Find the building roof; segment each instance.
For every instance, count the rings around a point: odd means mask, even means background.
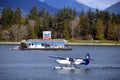
[[[30,39],[26,41],[26,43],[30,44],[28,43],[41,44],[65,44],[67,41],[64,39],[51,39],[47,40],[43,39]]]

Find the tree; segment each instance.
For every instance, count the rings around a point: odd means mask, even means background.
[[[2,31],[2,36],[3,40],[8,41],[10,40],[10,35],[9,37],[10,34],[8,30],[7,29]]]
[[[18,27],[19,29],[18,25],[12,25],[9,29],[10,35],[10,39],[13,41],[18,41]]]
[[[43,7],[39,12],[38,16],[40,17],[44,17],[45,13],[45,11]]]
[[[99,9],[96,9],[95,16],[95,24],[97,21],[99,17],[100,19],[100,13]]]
[[[28,15],[28,18],[31,20],[36,20],[38,16],[38,12],[36,7],[34,6]]]
[[[15,11],[15,24],[20,24],[21,20],[21,12],[19,7],[17,7],[17,9]]]
[[[76,12],[75,8],[73,11],[73,19],[76,18],[77,13]]]
[[[69,35],[69,31],[68,33],[69,29],[68,31],[68,25],[67,21],[64,21],[64,27],[63,34],[65,39],[69,39],[70,38]]]
[[[106,27],[107,24],[109,24],[110,18],[110,13],[109,12],[101,11],[100,10],[99,17],[103,22],[103,23]]]
[[[5,26],[7,26],[8,19],[7,16],[7,9],[3,9],[1,16],[1,21],[2,27]]]
[[[120,14],[118,14],[115,16],[116,20],[115,19],[116,24],[118,24],[119,26],[120,22]]]
[[[3,28],[9,28],[13,23],[14,25],[14,11],[10,8],[6,9],[3,9],[1,17],[1,23]]]
[[[28,26],[24,25],[21,25],[18,31],[18,41],[20,41],[24,39],[28,39],[29,37]]]
[[[35,35],[38,37],[40,37],[40,31],[39,33],[41,23],[40,19],[38,19],[36,20],[35,31]]]
[[[55,29],[56,29],[57,32],[55,32],[55,36],[59,38],[61,38],[65,37],[65,34],[69,34],[69,38],[70,36],[70,28],[71,28],[69,24],[69,23],[73,18],[73,14],[71,13],[73,13],[71,8],[67,7],[64,7],[63,9],[59,11],[55,14],[53,20],[54,18],[53,22],[54,20],[54,24],[53,24]],[[75,14],[74,15],[75,17]],[[66,25],[66,23],[67,23],[67,24]],[[69,25],[69,26],[68,27],[68,25]],[[54,29],[54,31],[55,31],[55,30]]]
[[[77,17],[75,18],[73,18],[75,19],[70,21],[71,29],[71,35],[72,39],[76,38],[77,36],[77,34],[76,34],[79,27],[79,18]]]
[[[115,34],[116,40],[120,41],[120,24],[116,26],[115,29]]]
[[[85,16],[84,10],[82,10],[79,17]]]
[[[95,38],[95,13],[91,11],[91,9],[89,9],[89,12],[88,10],[86,17],[87,15],[88,23],[87,21],[88,25],[88,32],[91,36],[92,35],[93,38]]]
[[[51,15],[47,12],[43,15],[45,15],[42,22],[44,29],[45,30],[50,30],[51,25],[52,21],[51,23],[52,20],[50,19],[52,19]]]
[[[89,27],[88,20],[86,16],[81,16],[80,19],[79,23],[80,27],[80,32],[81,36],[86,36],[88,33]]]
[[[110,23],[110,21],[108,25],[107,35],[107,39],[110,40],[114,40],[115,38],[115,29],[116,25],[115,22]]]
[[[10,8],[8,8],[7,12],[7,16],[8,22],[6,23],[10,26],[14,24],[14,18],[15,20],[14,11]]]
[[[20,21],[21,26],[23,24],[25,24],[26,18],[21,16]]]
[[[34,20],[29,20],[29,34],[31,39],[34,39],[35,37],[35,29],[36,21]]]
[[[101,19],[98,19],[96,23],[96,39],[99,40],[103,40],[104,38],[103,27],[104,27],[103,23]]]

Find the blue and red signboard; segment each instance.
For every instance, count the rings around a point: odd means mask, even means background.
[[[51,31],[43,31],[43,39],[51,39]]]

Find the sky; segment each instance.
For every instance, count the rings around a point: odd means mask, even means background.
[[[118,2],[120,2],[120,0],[75,0],[77,1],[84,4],[93,8],[97,8],[103,10],[114,4]],[[41,0],[39,1],[43,1],[45,0]],[[58,0],[56,0],[56,1],[57,1]]]

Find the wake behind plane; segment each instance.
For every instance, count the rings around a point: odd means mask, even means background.
[[[53,68],[58,69],[77,69],[79,65],[88,65],[90,62],[90,55],[91,54],[87,53],[84,58],[74,58],[64,57],[50,56],[48,57],[52,58],[56,58],[57,60],[55,61],[59,64],[61,64],[61,66],[56,66]]]

